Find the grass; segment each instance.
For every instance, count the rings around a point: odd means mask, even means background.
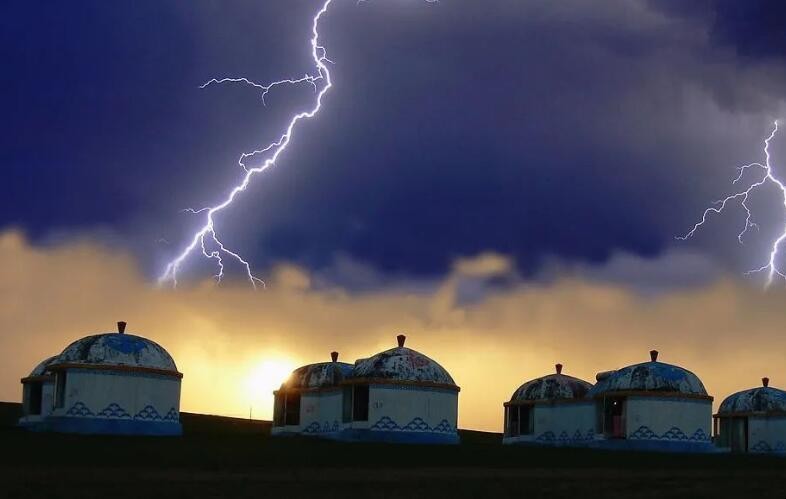
[[[591,451],[587,450],[510,447],[499,445],[499,434],[463,430],[461,446],[434,446],[347,444],[300,438],[270,439],[268,422],[182,413],[183,438],[97,437],[27,433],[11,427],[20,411],[17,404],[0,404],[0,439],[4,452],[0,453],[0,496],[12,498],[66,497],[95,498],[165,497],[170,498],[297,498],[301,497],[414,498],[464,497],[493,498],[503,497],[604,499],[619,498],[786,498],[786,459],[730,455],[677,455]]]

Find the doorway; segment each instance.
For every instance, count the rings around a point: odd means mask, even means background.
[[[604,400],[604,433],[607,438],[611,438],[622,439],[626,438],[625,410],[626,402],[625,398],[617,397],[619,398],[608,398]]]

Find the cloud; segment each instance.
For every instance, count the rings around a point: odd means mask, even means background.
[[[556,361],[565,364],[567,373],[592,381],[596,372],[646,360],[651,347],[661,350],[661,360],[685,366],[699,375],[717,402],[732,391],[756,385],[760,376],[769,375],[774,386],[786,386],[780,367],[786,340],[781,332],[786,316],[782,307],[786,294],[780,289],[767,294],[728,278],[677,292],[648,296],[629,291],[625,286],[578,278],[565,278],[539,285],[521,281],[470,303],[460,301],[459,273],[448,274],[432,293],[414,293],[398,288],[351,294],[338,288],[311,289],[307,270],[283,266],[266,291],[253,292],[242,282],[217,288],[207,281],[197,286],[175,290],[152,289],[131,258],[85,240],[47,248],[32,247],[17,231],[0,234],[0,251],[5,265],[0,266],[0,400],[19,400],[21,379],[38,361],[63,349],[68,343],[88,334],[113,330],[116,320],[128,320],[130,330],[159,342],[171,352],[184,375],[182,410],[244,416],[252,404],[255,416],[270,416],[271,394],[250,392],[249,379],[265,361],[285,361],[294,365],[325,360],[334,349],[348,362],[394,346],[397,333],[406,332],[409,345],[437,360],[449,370],[462,388],[460,399],[460,426],[499,431],[502,404],[523,381],[551,372]],[[486,268],[489,257],[484,255],[475,262],[457,264],[457,268]]]

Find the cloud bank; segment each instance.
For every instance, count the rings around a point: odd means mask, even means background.
[[[336,349],[347,362],[392,347],[399,331],[408,334],[408,345],[430,356],[447,368],[460,386],[460,427],[490,430],[501,430],[501,405],[523,381],[552,372],[555,362],[564,363],[566,373],[592,381],[596,372],[647,360],[650,348],[660,349],[662,361],[682,365],[698,374],[717,403],[730,392],[759,384],[759,377],[770,376],[774,386],[786,386],[783,355],[786,344],[782,330],[786,315],[782,305],[786,292],[778,290],[766,294],[732,278],[721,279],[667,294],[644,294],[620,285],[574,275],[536,285],[516,277],[511,258],[491,254],[459,261],[433,288],[397,286],[372,292],[349,293],[340,288],[316,287],[307,270],[290,265],[279,265],[266,291],[252,292],[241,282],[218,288],[209,282],[184,290],[152,289],[132,258],[86,240],[45,248],[31,245],[21,233],[10,231],[0,234],[0,388],[0,400],[20,400],[20,380],[40,359],[58,352],[70,342],[88,334],[113,330],[116,320],[129,321],[129,330],[156,340],[171,352],[184,376],[182,410],[244,416],[253,404],[256,417],[270,417],[271,393],[249,393],[248,376],[265,359],[285,359],[295,364],[323,361]],[[514,273],[503,286],[488,285],[471,300],[461,299],[468,282],[497,282],[501,273]]]

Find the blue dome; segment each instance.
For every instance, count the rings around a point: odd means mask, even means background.
[[[632,365],[609,373],[603,377],[599,377],[598,382],[590,392],[590,396],[597,396],[608,392],[625,391],[643,391],[677,393],[691,395],[707,396],[706,390],[700,379],[693,373],[681,367],[656,361],[658,352],[652,351],[653,361]]]
[[[449,373],[438,363],[426,356],[416,351],[403,346],[405,338],[402,334],[398,336],[399,347],[384,351],[366,359],[357,360],[352,373],[353,378],[371,379],[395,381],[430,383],[441,385],[449,385],[455,387],[456,385]]]
[[[510,400],[511,402],[524,401],[532,401],[584,399],[592,386],[589,382],[576,378],[558,373],[549,375],[526,382],[515,391]]]
[[[292,389],[314,389],[338,386],[344,379],[350,377],[354,365],[340,362],[322,362],[303,366],[293,371],[290,376],[281,386],[281,390]]]
[[[151,340],[130,334],[120,333],[105,333],[86,337],[72,343],[60,354],[52,365],[69,364],[78,364],[108,366],[118,366],[144,368],[168,371],[177,373],[176,363],[165,349]]]
[[[749,413],[753,412],[786,414],[786,391],[765,386],[745,390],[735,393],[724,399],[719,408],[718,414],[725,415],[732,415],[736,413]]]

